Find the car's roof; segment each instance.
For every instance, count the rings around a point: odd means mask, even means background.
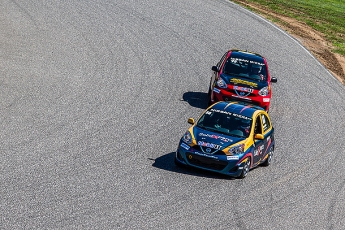
[[[229,52],[231,51],[231,57],[237,58],[241,58],[248,59],[262,63],[264,63],[264,57],[259,54],[246,51],[234,49],[232,50],[229,50]]]
[[[218,102],[212,105],[211,108],[224,111],[242,115],[251,118],[253,115],[257,110],[261,110],[264,111],[264,109],[258,106],[239,101],[220,101],[222,102]]]

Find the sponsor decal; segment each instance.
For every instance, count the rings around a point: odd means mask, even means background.
[[[262,154],[262,150],[264,149],[264,145],[262,145],[258,147],[254,152],[254,156],[257,156]]]
[[[257,83],[252,82],[240,79],[234,78],[230,80],[231,83],[238,84],[242,84],[250,86],[257,88],[258,87]]]
[[[233,116],[237,117],[242,119],[251,120],[251,118],[244,116],[240,114],[233,113]]]
[[[254,92],[254,89],[240,86],[236,85],[234,86],[234,90],[243,92],[250,93]]]
[[[220,90],[216,88],[214,88],[213,91],[217,93],[220,93]]]
[[[202,141],[198,141],[198,145],[201,146],[205,147],[212,148],[219,150],[220,150],[222,146],[215,144]]]
[[[218,139],[224,142],[232,142],[234,141],[228,138],[212,134],[199,133],[199,136],[202,137],[206,137],[215,139],[219,140]]]
[[[229,115],[233,115],[231,114],[233,113],[229,112],[223,110],[213,109],[213,108],[209,110],[213,112],[221,113]]]
[[[244,59],[240,58],[236,58],[232,57],[231,59],[230,57],[230,60],[232,63],[236,63],[241,62],[250,63],[263,66],[266,64],[262,63],[251,60]]]
[[[206,148],[205,152],[206,151],[208,153],[212,152],[211,151],[211,148]]]
[[[252,120],[252,118],[244,116],[244,115],[233,113],[227,111],[215,109],[211,108],[213,109],[210,109],[210,111],[215,112],[221,113],[234,116],[240,118],[248,120]]]
[[[239,156],[227,156],[227,160],[239,160]]]
[[[263,102],[269,102],[270,100],[270,98],[263,98]]]
[[[191,147],[186,144],[182,142],[180,146],[185,149],[187,150],[191,149],[189,148]]]
[[[218,159],[219,158],[213,155],[210,155],[198,152],[193,153],[200,156],[202,156],[214,159]]]

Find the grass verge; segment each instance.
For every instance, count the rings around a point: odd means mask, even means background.
[[[239,3],[248,2],[259,4],[269,10],[279,14],[287,16],[306,23],[308,25],[317,31],[323,33],[328,41],[331,42],[334,48],[332,52],[338,53],[345,56],[345,0],[287,0],[248,0],[242,1],[234,0],[233,2]]]

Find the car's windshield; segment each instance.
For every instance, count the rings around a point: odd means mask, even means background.
[[[223,73],[234,76],[247,78],[252,80],[261,81],[265,81],[267,80],[266,67],[264,63],[262,63],[255,61],[247,59],[235,58],[230,57],[226,62],[223,69]]]
[[[207,130],[225,134],[228,135],[240,137],[244,138],[248,137],[251,129],[251,124],[252,119],[248,117],[242,115],[229,112],[215,109],[211,108],[203,114],[201,118],[198,120],[197,125],[199,127]]]

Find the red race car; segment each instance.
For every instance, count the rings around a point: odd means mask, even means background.
[[[214,73],[211,79],[208,95],[209,100],[208,104],[210,105],[218,101],[231,101],[235,100],[240,101],[244,101],[261,107],[268,111],[269,109],[272,94],[271,89],[271,82],[277,82],[277,78],[270,76],[266,59],[262,56],[258,54],[245,51],[232,49],[226,52],[216,66],[211,67]]]

